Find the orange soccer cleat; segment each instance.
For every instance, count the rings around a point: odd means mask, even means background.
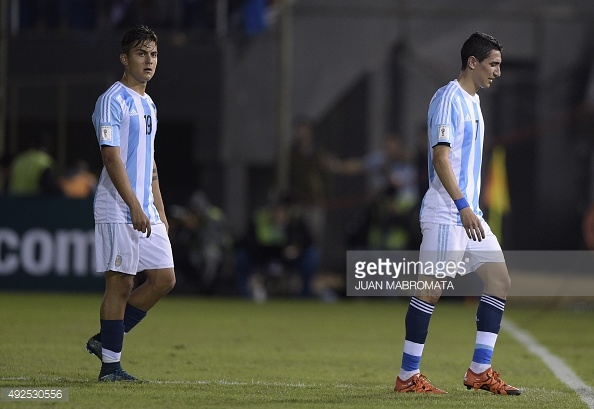
[[[519,395],[522,393],[519,389],[507,384],[500,378],[500,374],[491,368],[479,374],[474,373],[471,369],[468,369],[464,377],[464,385],[469,389],[479,390],[480,389],[492,392],[493,394],[506,395]]]
[[[426,376],[418,373],[408,379],[404,381],[397,377],[395,382],[394,391],[400,393],[414,393],[437,394],[446,394],[446,392],[433,386],[429,381]]]

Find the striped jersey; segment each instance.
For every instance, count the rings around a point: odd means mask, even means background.
[[[120,150],[120,157],[125,167],[129,181],[144,211],[152,224],[160,220],[154,201],[152,189],[152,177],[154,154],[154,142],[157,126],[156,107],[148,94],[141,95],[117,81],[107,91],[98,98],[92,117],[93,123],[98,141],[100,146],[117,146]],[[103,166],[96,191],[94,202],[94,215],[96,223],[131,223],[130,210],[117,191],[108,174]]]
[[[436,92],[431,101],[428,112],[428,160],[429,186],[422,203],[420,218],[421,222],[428,222],[441,224],[462,225],[459,214],[455,204],[440,180],[432,164],[433,147],[439,143],[448,143],[451,148],[449,157],[452,168],[458,182],[459,187],[471,208],[478,217],[482,219],[482,212],[479,207],[479,199],[481,183],[481,172],[484,129],[484,125],[478,93],[472,96],[462,89],[457,80],[453,80]]]

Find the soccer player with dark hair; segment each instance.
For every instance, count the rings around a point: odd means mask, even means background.
[[[511,282],[499,242],[483,218],[479,203],[484,126],[478,90],[489,87],[501,75],[502,45],[490,35],[476,32],[467,39],[461,50],[462,67],[459,77],[438,90],[431,100],[428,112],[429,172],[429,187],[424,197],[420,215],[422,242],[420,246],[420,261],[424,263],[457,262],[464,260],[465,264],[480,277],[484,285],[476,315],[477,330],[473,357],[462,382],[469,389],[480,389],[503,395],[520,395],[520,390],[505,383],[491,367],[491,360]],[[438,289],[417,290],[410,302],[405,320],[405,338],[401,368],[394,387],[395,392],[439,394],[447,393],[432,385],[420,371],[420,363],[431,317],[442,292]]]
[[[137,379],[123,370],[120,363],[124,335],[143,319],[151,308],[175,286],[174,266],[171,246],[168,236],[168,224],[159,185],[157,167],[154,158],[154,143],[157,126],[156,107],[146,90],[147,83],[156,74],[158,38],[152,30],[144,26],[138,26],[125,33],[121,43],[120,61],[124,68],[123,77],[98,98],[92,118],[104,165],[96,191],[94,203],[96,264],[98,271],[104,272],[106,287],[100,310],[100,332],[87,341],[87,350],[101,359],[102,365],[98,381],[133,381]],[[141,271],[145,272],[146,280],[134,290],[134,276]]]

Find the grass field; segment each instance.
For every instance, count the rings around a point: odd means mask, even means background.
[[[81,408],[363,408],[426,407],[459,408],[587,408],[575,392],[559,381],[544,364],[503,330],[500,335],[493,364],[507,382],[524,390],[520,397],[495,396],[483,391],[467,391],[462,384],[462,377],[471,357],[475,330],[474,317],[476,303],[443,301],[435,310],[421,368],[435,385],[448,391],[447,396],[423,396],[392,393],[393,381],[399,367],[403,340],[403,320],[407,306],[407,300],[367,299],[350,299],[331,304],[314,301],[274,300],[262,305],[236,299],[205,299],[176,296],[167,297],[151,311],[146,320],[126,336],[122,364],[127,371],[146,381],[139,383],[100,384],[96,381],[100,362],[84,350],[85,341],[98,330],[98,307],[102,296],[96,295],[0,293],[0,387],[69,387],[69,402],[46,403],[47,406]],[[505,316],[529,332],[552,352],[565,360],[587,385],[594,386],[594,368],[590,358],[594,341],[594,311],[588,303],[577,309],[553,302],[527,305],[510,299]],[[39,403],[0,403],[0,407],[40,407]]]

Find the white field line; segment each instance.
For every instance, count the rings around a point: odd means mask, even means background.
[[[508,319],[504,319],[502,323],[502,328],[506,330],[516,341],[523,345],[532,353],[541,359],[555,375],[558,379],[572,389],[590,409],[594,409],[594,392],[591,387],[584,383],[581,379],[562,359],[553,354],[545,347],[541,344],[527,332],[521,329]]]

